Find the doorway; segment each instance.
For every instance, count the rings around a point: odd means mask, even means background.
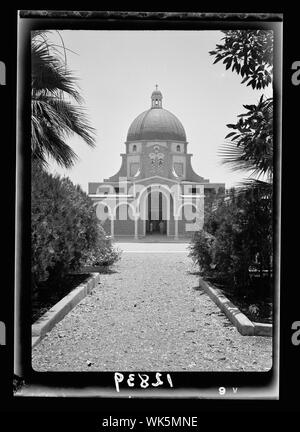
[[[153,234],[154,235],[166,235],[167,233],[167,221],[165,220],[147,220],[146,223],[146,234],[149,235]]]
[[[148,217],[146,221],[146,235],[167,235],[167,222],[168,224],[167,217],[167,200],[166,196],[162,192],[155,190],[148,194],[147,206],[148,208]]]

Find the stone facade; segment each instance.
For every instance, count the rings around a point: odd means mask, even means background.
[[[190,237],[195,230],[202,229],[204,220],[204,197],[211,190],[225,189],[225,183],[212,183],[195,173],[191,164],[192,154],[187,153],[187,144],[185,131],[180,121],[170,112],[162,108],[162,93],[156,89],[151,96],[151,108],[138,116],[130,126],[125,144],[127,153],[121,154],[122,160],[121,168],[116,174],[100,183],[89,183],[89,195],[95,205],[98,216],[107,232],[113,237],[120,237],[129,236],[137,239],[156,234],[160,234],[176,240],[180,237]]]

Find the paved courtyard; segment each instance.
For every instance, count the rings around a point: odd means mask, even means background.
[[[272,338],[260,337],[242,336],[213,302],[199,287],[197,269],[187,254],[187,245],[183,243],[117,243],[119,247],[124,251],[120,262],[115,265],[108,274],[101,274],[100,284],[84,299],[59,323],[46,336],[32,351],[32,367],[38,371],[208,371],[268,371],[272,364]]]

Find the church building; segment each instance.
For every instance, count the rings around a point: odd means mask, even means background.
[[[146,236],[162,235],[175,240],[191,236],[195,230],[202,229],[204,221],[204,198],[209,194],[225,190],[225,183],[212,183],[195,173],[191,164],[192,154],[188,153],[188,144],[184,127],[177,117],[169,111],[163,108],[163,97],[156,85],[156,90],[152,91],[150,108],[139,115],[134,119],[129,128],[125,145],[125,153],[121,154],[122,161],[120,170],[114,175],[100,183],[88,183],[89,196],[94,203],[98,217],[101,221],[106,232],[114,238],[131,237],[142,240]]]

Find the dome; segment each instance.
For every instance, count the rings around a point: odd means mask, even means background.
[[[127,137],[127,141],[154,140],[173,140],[186,142],[186,136],[184,128],[178,118],[168,110],[162,108],[162,95],[160,91],[156,89],[151,95],[152,107],[148,110],[140,114],[132,123],[128,131]]]
[[[154,90],[152,93],[151,97],[153,98],[154,97],[161,97],[162,99],[162,94],[160,90]]]
[[[154,140],[167,140],[186,141],[186,136],[185,131],[181,123],[176,116],[167,110],[161,108],[159,109],[150,109],[140,114],[132,123],[128,131],[127,137],[127,141]]]

